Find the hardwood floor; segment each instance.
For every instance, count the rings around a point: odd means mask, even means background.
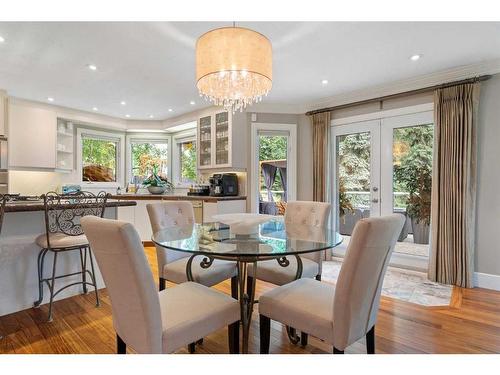
[[[382,297],[376,330],[376,353],[500,353],[500,293],[482,289],[465,289],[455,288],[450,307],[442,308],[431,308]],[[116,345],[111,315],[111,306],[107,292],[103,289],[100,293],[102,305],[96,309],[94,294],[80,295],[56,302],[54,306],[54,320],[50,323],[46,322],[47,306],[45,305],[38,309],[30,309],[0,317],[0,332],[5,336],[0,341],[0,353],[114,353]],[[290,344],[283,328],[279,323],[273,322],[271,336],[271,353],[331,353],[331,347],[318,340],[311,337],[308,346],[304,348]],[[205,338],[203,345],[197,347],[197,353],[228,353],[227,338],[227,330],[222,330]],[[254,311],[249,348],[251,353],[259,353],[258,316]],[[346,353],[366,353],[364,339],[346,349]],[[155,249],[148,247],[146,251],[156,279],[156,258]],[[228,281],[215,286],[221,291],[230,294],[230,283]],[[257,296],[274,285],[258,282]],[[185,348],[178,353],[188,353]]]

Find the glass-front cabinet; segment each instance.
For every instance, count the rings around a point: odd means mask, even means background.
[[[212,156],[212,116],[207,116],[199,119],[198,127],[199,126],[198,132],[199,138],[199,156],[198,160],[199,168],[208,167],[212,165],[211,154]]]
[[[198,168],[203,169],[222,167],[231,167],[231,126],[231,116],[227,111],[222,111],[200,118],[198,122],[199,151],[198,164]]]

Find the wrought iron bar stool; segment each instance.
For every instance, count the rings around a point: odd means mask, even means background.
[[[5,195],[0,194],[0,234],[1,234],[4,216],[6,203],[9,199],[9,195],[5,194]],[[1,333],[0,334],[0,339],[4,338],[3,337]]]
[[[46,233],[42,234],[36,238],[35,242],[41,248],[38,259],[39,299],[33,303],[36,308],[43,302],[44,283],[48,286],[50,295],[48,321],[52,321],[52,305],[55,296],[65,289],[75,285],[82,285],[84,294],[87,294],[87,286],[93,286],[96,298],[96,307],[99,306],[99,298],[95,276],[93,256],[87,239],[83,232],[80,222],[81,218],[88,215],[103,217],[109,193],[101,192],[96,195],[89,192],[81,192],[62,195],[54,192],[50,192],[41,196],[44,202]],[[76,272],[56,276],[57,261],[60,253],[79,250],[81,270]],[[54,289],[56,280],[81,274],[81,281],[71,283],[62,287],[56,291]],[[45,257],[49,251],[53,254],[52,273],[48,278],[43,276]],[[90,265],[90,271],[88,267],[88,261]],[[86,277],[90,276],[90,282]]]

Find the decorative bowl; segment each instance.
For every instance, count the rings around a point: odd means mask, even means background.
[[[153,194],[162,194],[166,191],[167,187],[168,186],[148,186],[147,188],[150,193]]]

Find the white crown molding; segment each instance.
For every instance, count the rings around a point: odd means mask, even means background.
[[[500,73],[500,59],[485,62],[457,67],[433,73],[412,78],[353,91],[348,93],[336,95],[313,103],[310,103],[305,106],[307,111],[328,107],[352,103],[357,101],[366,100],[418,89],[477,76]]]

